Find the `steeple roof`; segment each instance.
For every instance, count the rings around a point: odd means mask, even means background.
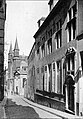
[[[14,50],[19,50],[17,39],[17,36],[16,39]]]

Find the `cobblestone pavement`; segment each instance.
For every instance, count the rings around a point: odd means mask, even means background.
[[[21,99],[20,97],[16,96],[10,96],[7,101],[7,103],[5,107],[6,117],[9,119],[19,119],[17,118],[21,119],[25,119],[26,117],[26,119],[31,118],[38,118],[36,119],[41,118],[56,118],[54,119],[61,118],[57,116],[49,113],[50,112],[46,112],[36,107],[30,105]]]

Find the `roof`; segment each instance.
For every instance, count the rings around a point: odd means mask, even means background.
[[[61,3],[65,1],[63,0],[59,0],[52,10],[47,17],[43,23],[33,37],[35,38],[40,34],[38,33],[42,32],[42,30],[46,28],[48,25],[51,19],[55,17],[54,16],[59,12],[59,8],[60,6],[60,10],[62,6],[60,5],[64,5]]]
[[[33,51],[34,48],[35,50],[34,46],[35,48],[35,41],[30,52],[28,58],[28,60],[30,56]]]

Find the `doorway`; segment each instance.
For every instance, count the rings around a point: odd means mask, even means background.
[[[74,112],[74,88],[75,80],[74,82],[73,78],[74,80],[73,75],[70,74],[66,76],[65,85],[65,98],[66,106],[66,110],[72,112],[70,111]]]

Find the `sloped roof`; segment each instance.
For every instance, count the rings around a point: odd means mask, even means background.
[[[47,27],[51,19],[52,20],[54,18],[55,14],[58,14],[59,10],[63,7],[65,0],[59,0],[52,10],[48,15],[43,23],[37,31],[33,37],[36,38],[42,31],[43,30]],[[52,0],[48,1],[50,2]],[[67,0],[67,1],[68,1],[69,0]]]

